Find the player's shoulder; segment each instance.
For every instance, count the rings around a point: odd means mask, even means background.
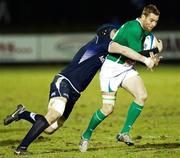
[[[126,27],[131,26],[139,26],[139,22],[136,20],[132,20],[128,21],[124,24]]]
[[[142,32],[142,29],[140,23],[136,20],[129,20],[131,21],[127,21],[124,25],[124,27],[129,33],[133,33],[137,34]]]

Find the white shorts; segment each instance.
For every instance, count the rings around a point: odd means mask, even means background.
[[[124,64],[120,64],[115,62],[108,59],[106,59],[101,68],[100,75],[100,83],[101,91],[106,92],[116,92],[119,87],[121,87],[122,83],[122,82],[131,77],[134,76],[138,75],[138,73],[134,68],[132,65],[129,65],[125,63]]]

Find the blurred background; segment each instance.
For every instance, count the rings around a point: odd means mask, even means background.
[[[86,42],[94,36],[97,27],[102,24],[111,22],[119,25],[129,20],[134,19],[140,15],[144,5],[151,3],[157,5],[161,13],[159,22],[153,33],[159,38],[163,40],[164,45],[163,60],[168,62],[172,61],[177,63],[180,59],[180,14],[178,13],[178,9],[177,1],[156,1],[139,0],[109,1],[94,1],[90,0],[82,1],[73,1],[65,0],[67,1],[53,0],[38,1],[33,0],[29,1],[21,0],[0,0],[0,64],[21,63],[45,63],[49,62],[54,63],[65,62],[69,62],[78,49]]]

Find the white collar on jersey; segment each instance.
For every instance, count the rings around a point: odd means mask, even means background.
[[[142,25],[142,22],[138,19],[140,18],[136,18],[136,19],[140,24],[143,29],[144,29]]]

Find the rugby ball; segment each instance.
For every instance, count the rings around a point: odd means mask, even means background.
[[[152,49],[156,47],[156,40],[157,40],[155,36],[153,34],[149,34],[151,35],[146,36],[143,44],[143,50],[147,50]]]

